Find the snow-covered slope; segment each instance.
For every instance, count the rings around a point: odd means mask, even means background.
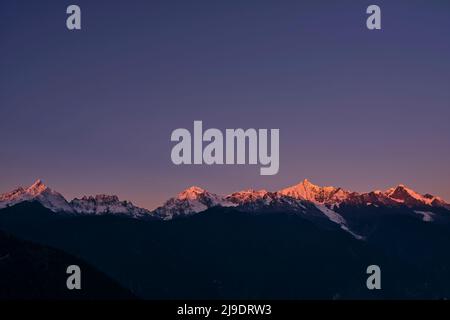
[[[34,184],[27,188],[20,187],[10,192],[0,195],[0,209],[14,205],[23,202],[38,201],[45,207],[54,212],[59,212],[83,214],[123,214],[138,218],[152,213],[149,210],[138,208],[128,201],[120,201],[117,196],[98,195],[94,197],[84,197],[81,199],[75,199],[69,202],[59,193],[46,186],[41,180],[37,180]]]
[[[209,192],[197,186],[193,186],[178,194],[177,196],[170,199],[164,203],[164,205],[158,208],[153,212],[156,216],[166,220],[172,219],[173,217],[189,215],[207,210],[209,208],[220,206],[228,207],[237,205],[220,196]]]
[[[450,209],[450,207],[445,201],[438,197],[428,194],[422,195],[402,184],[389,189],[384,192],[380,191],[373,191],[366,193],[351,192],[338,187],[327,186],[323,187],[317,186],[306,179],[298,184],[278,191],[279,194],[297,199],[304,200],[329,207],[338,206],[343,203],[350,204],[366,205],[375,204],[388,206],[398,204],[410,207],[420,207],[424,206],[439,207]]]
[[[120,201],[118,197],[114,195],[96,195],[95,197],[91,196],[88,197],[86,196],[79,199],[76,198],[70,202],[71,206],[76,213],[85,214],[93,214],[97,215],[106,214],[118,214],[131,216],[137,218],[147,215],[152,213],[148,210],[134,206],[131,202],[127,201]]]
[[[347,198],[351,193],[340,188],[330,186],[322,187],[315,185],[306,179],[298,184],[278,191],[279,194],[297,199],[310,201],[314,203],[330,205],[338,204]]]
[[[411,189],[402,184],[401,184],[396,187],[388,190],[385,193],[386,196],[395,201],[404,205],[413,207],[418,206],[437,206],[437,207],[441,206],[445,207],[446,203],[440,198],[429,194],[422,195]]]
[[[298,184],[278,191],[278,194],[284,197],[290,197],[297,200],[311,202],[327,219],[337,224],[344,230],[349,232],[354,236],[358,238],[359,236],[352,232],[349,228],[347,222],[340,214],[333,210],[335,207],[339,207],[340,203],[348,199],[352,192],[350,192],[338,187],[327,186],[321,187],[310,182],[310,181],[306,179]]]
[[[306,206],[300,200],[284,196],[276,192],[269,192],[265,190],[257,190],[250,189],[233,193],[225,197],[225,199],[235,204],[241,210],[258,213],[267,211],[276,212],[289,212],[306,213]]]
[[[269,199],[270,197],[269,192],[265,190],[259,190],[247,189],[249,190],[245,190],[233,193],[230,195],[226,197],[226,199],[232,202],[240,205],[246,203],[257,201],[263,199]]]
[[[27,188],[20,187],[11,192],[0,195],[0,209],[3,208],[27,201],[36,201],[40,202],[43,206],[55,212],[65,212],[69,213],[73,211],[71,207],[64,197],[59,193],[54,191],[43,184],[41,180],[37,180],[34,184]]]

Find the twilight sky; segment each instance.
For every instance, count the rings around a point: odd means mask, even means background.
[[[213,192],[225,194],[250,187],[276,190],[308,178],[319,185],[334,185],[357,191],[381,190],[402,182],[422,193],[429,192],[450,200],[450,4],[447,0],[334,1],[166,0],[95,0],[47,1],[1,0],[0,8],[0,194],[20,185],[28,185],[38,178],[70,199],[76,196],[101,193],[114,194],[151,209],[190,185],[199,185]],[[174,166],[170,159],[170,133],[177,128],[192,128],[193,120],[202,120],[205,128],[280,128],[280,172],[274,176],[259,176],[259,166]],[[66,6],[77,3],[82,9],[82,30],[73,32],[66,30]],[[382,31],[366,30],[366,7],[377,3],[382,9]]]

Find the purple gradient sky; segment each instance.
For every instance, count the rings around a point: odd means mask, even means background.
[[[357,191],[380,190],[402,182],[422,193],[428,192],[450,199],[450,1],[257,1],[123,1],[60,1],[31,1],[1,0],[0,6],[0,193],[21,185],[30,185],[37,177],[69,198],[96,193],[114,194],[151,209],[189,185],[199,185],[217,193],[226,193],[250,187],[275,190],[308,178],[317,184],[334,185]],[[170,159],[170,132],[179,127],[191,128],[194,120],[203,120],[204,127],[231,128],[280,128],[280,170],[277,176],[259,176],[259,166],[174,166]],[[365,9],[374,2],[382,7],[383,31],[370,32],[365,27]],[[82,32],[69,32],[65,27],[65,8],[74,2],[82,8]]]

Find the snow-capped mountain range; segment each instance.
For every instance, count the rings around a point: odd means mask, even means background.
[[[10,192],[0,195],[0,209],[11,206],[23,202],[37,201],[47,208],[54,212],[59,212],[73,214],[94,214],[98,215],[103,214],[118,214],[129,215],[137,218],[152,214],[149,210],[137,207],[128,201],[120,201],[117,196],[102,195],[90,196],[86,196],[79,199],[76,198],[69,202],[59,193],[46,186],[41,180],[37,180],[34,184],[27,188],[20,187]]]
[[[12,206],[22,202],[37,201],[47,208],[54,212],[83,215],[95,215],[112,214],[125,215],[137,218],[156,218],[164,220],[170,220],[176,217],[185,216],[199,213],[214,207],[233,207],[241,211],[256,213],[281,211],[302,214],[318,218],[326,219],[338,225],[343,229],[352,233],[345,218],[339,212],[341,207],[363,207],[367,206],[384,207],[406,207],[412,209],[423,221],[432,222],[435,210],[448,210],[450,215],[450,205],[440,198],[429,194],[422,195],[404,185],[399,185],[384,191],[375,191],[364,193],[348,191],[338,187],[319,187],[306,179],[296,185],[273,192],[251,189],[237,192],[224,196],[215,194],[196,186],[190,187],[167,201],[160,207],[152,211],[138,207],[127,201],[122,201],[116,196],[105,195],[87,196],[69,202],[59,193],[45,186],[40,179],[27,188],[20,187],[10,192],[0,195],[0,209]]]

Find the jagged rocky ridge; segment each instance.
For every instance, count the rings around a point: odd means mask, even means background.
[[[76,198],[69,202],[59,193],[46,186],[41,180],[37,180],[34,184],[27,188],[20,187],[11,192],[0,195],[0,209],[11,206],[26,201],[35,201],[39,202],[45,207],[55,212],[71,214],[94,214],[98,215],[105,214],[120,214],[127,215],[138,218],[152,214],[149,210],[137,207],[128,201],[122,201],[116,196],[107,195],[85,196],[80,199]]]
[[[28,188],[20,187],[8,193],[0,195],[0,209],[26,201],[38,201],[45,207],[55,212],[84,215],[100,215],[109,214],[124,215],[140,219],[153,218],[168,220],[178,217],[199,213],[214,207],[232,207],[238,210],[253,213],[276,212],[290,212],[304,215],[309,218],[324,219],[338,225],[358,238],[360,237],[351,231],[346,220],[339,212],[340,206],[362,207],[369,206],[394,208],[399,207],[406,207],[411,209],[424,221],[429,222],[433,221],[434,212],[443,210],[450,211],[450,205],[440,198],[429,194],[422,195],[404,185],[399,185],[386,191],[374,191],[366,193],[351,192],[338,187],[319,187],[306,179],[296,185],[273,192],[252,189],[236,192],[226,196],[221,196],[195,186],[188,188],[169,200],[153,211],[138,207],[127,201],[122,201],[116,196],[103,195],[87,196],[69,202],[59,193],[45,186],[40,179]]]

